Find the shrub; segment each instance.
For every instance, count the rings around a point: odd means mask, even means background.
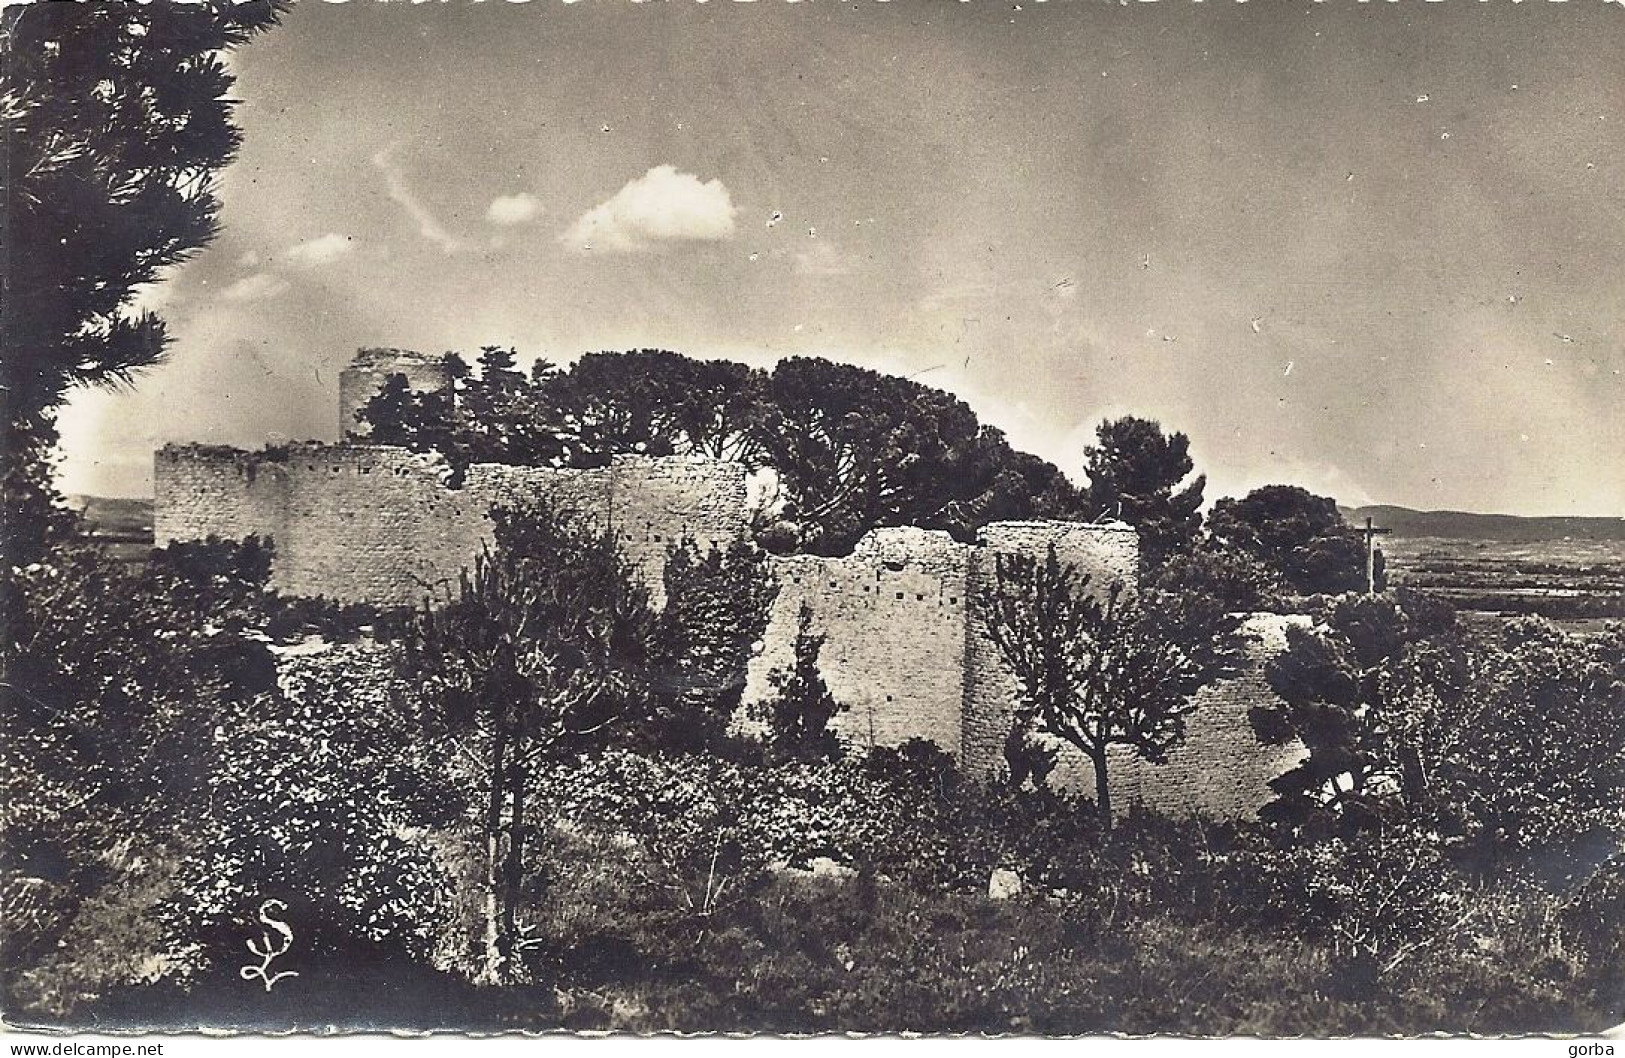
[[[268,692],[274,679],[274,661],[261,645],[243,638],[264,588],[265,560],[257,545],[208,542],[190,546],[186,562],[161,558],[144,569],[119,567],[84,545],[65,545],[36,565],[0,574],[7,606],[5,634],[0,644],[0,780],[8,814],[0,886],[8,923],[0,953],[8,990],[61,948],[81,912],[118,887],[143,888],[136,865],[185,834],[193,803],[177,792],[197,789],[204,749],[214,722],[230,708]],[[67,1008],[96,990],[86,988],[99,971],[82,966],[82,983],[50,998],[31,985],[33,998],[54,1008]]]
[[[670,551],[663,573],[666,603],[656,619],[651,659],[654,675],[649,716],[631,734],[633,743],[678,753],[704,750],[737,756],[741,747],[729,744],[726,730],[742,699],[751,653],[767,626],[769,610],[778,590],[763,553],[741,539],[725,550],[714,544],[702,553],[690,539]]]
[[[798,612],[798,629],[793,648],[793,665],[788,668],[777,668],[768,675],[773,694],[765,701],[752,703],[751,716],[766,726],[766,746],[770,758],[779,761],[811,761],[837,759],[841,754],[841,744],[828,724],[849,706],[834,699],[819,671],[818,661],[826,637],[811,631],[812,609],[804,602]]]
[[[450,870],[422,835],[425,824],[449,824],[439,805],[425,801],[431,764],[396,712],[387,668],[359,648],[291,663],[284,674],[285,695],[263,696],[219,716],[205,757],[206,777],[200,789],[174,794],[188,797],[194,811],[176,890],[164,911],[169,955],[183,976],[199,976],[242,960],[243,941],[259,933],[256,915],[265,899],[283,900],[300,944],[285,962],[294,969],[308,959],[341,961],[362,946],[388,943],[409,957],[428,961],[441,938],[452,931]]]

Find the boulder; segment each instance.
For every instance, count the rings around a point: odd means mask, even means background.
[[[988,886],[988,898],[995,900],[1004,900],[1020,895],[1024,888],[1021,876],[1014,870],[1006,868],[999,868],[992,871]]]

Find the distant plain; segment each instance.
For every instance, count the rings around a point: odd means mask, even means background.
[[[1625,540],[1596,539],[1486,540],[1398,536],[1382,539],[1390,586],[1424,589],[1449,601],[1460,610],[1481,614],[1535,614],[1553,619],[1570,628],[1591,627],[1609,619],[1625,619]]]

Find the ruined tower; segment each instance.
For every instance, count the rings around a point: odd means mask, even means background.
[[[339,376],[339,437],[344,440],[365,438],[369,431],[367,425],[357,421],[357,414],[382,388],[389,377],[396,374],[402,375],[413,392],[432,392],[446,388],[450,384],[443,358],[395,348],[362,348]]]

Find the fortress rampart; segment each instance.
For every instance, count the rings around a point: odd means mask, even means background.
[[[1298,741],[1274,748],[1260,745],[1247,717],[1250,707],[1276,698],[1263,676],[1266,661],[1286,650],[1286,629],[1294,624],[1309,625],[1306,617],[1263,613],[1251,615],[1242,628],[1249,641],[1249,663],[1241,674],[1198,692],[1184,741],[1170,753],[1166,764],[1151,765],[1118,746],[1109,751],[1109,769],[1115,804],[1144,804],[1170,815],[1204,814],[1224,818],[1248,818],[1273,797],[1267,783],[1301,761],[1308,750]],[[1094,780],[1091,765],[1074,751],[1061,754],[1053,781],[1077,790],[1093,790]]]
[[[639,456],[619,457],[606,469],[577,470],[480,464],[470,467],[461,486],[450,486],[450,467],[440,458],[390,446],[301,444],[257,453],[198,446],[168,446],[156,453],[154,540],[159,547],[176,540],[259,535],[275,542],[271,586],[284,593],[390,606],[410,605],[445,597],[491,537],[491,508],[548,498],[558,507],[613,529],[623,549],[658,595],[668,546],[687,535],[703,547],[736,539],[746,530],[745,474],[739,465]]]
[[[749,531],[744,466],[684,457],[621,456],[604,468],[581,470],[476,464],[458,484],[442,458],[364,442],[344,419],[340,445],[298,444],[257,452],[198,445],[166,445],[155,456],[155,543],[258,535],[274,542],[271,587],[286,594],[394,606],[445,600],[492,536],[491,509],[543,499],[610,529],[661,605],[663,569],[670,547],[688,537],[703,548],[737,541]],[[976,775],[1000,770],[1017,691],[970,602],[994,584],[999,554],[1044,554],[1048,547],[1090,576],[1090,590],[1101,593],[1115,580],[1134,586],[1138,564],[1138,535],[1126,524],[1025,521],[988,524],[971,545],[939,532],[907,527],[874,529],[846,557],[786,556],[771,560],[779,589],[759,652],[750,665],[745,700],[759,700],[769,692],[768,673],[792,662],[801,606],[810,607],[814,631],[825,636],[819,670],[835,697],[849,706],[833,726],[853,746],[893,746],[913,738],[930,739]],[[1248,706],[1271,695],[1262,678],[1262,660],[1284,648],[1284,618],[1260,614],[1250,622],[1256,664],[1245,674],[1204,691],[1185,743],[1160,767],[1122,755],[1111,763],[1117,805],[1140,802],[1177,814],[1248,815],[1267,799],[1266,783],[1301,756],[1301,746],[1276,750],[1259,747],[1246,720]],[[364,350],[341,380],[340,416],[352,416],[383,383],[383,375],[405,367],[413,389],[445,385],[440,363],[397,350]],[[1092,792],[1090,764],[1064,746],[1053,779],[1061,785]]]
[[[813,631],[826,637],[819,658],[820,674],[836,699],[850,706],[831,726],[847,741],[866,748],[898,744],[914,737],[929,739],[957,757],[962,749],[961,716],[966,678],[968,592],[971,548],[953,541],[946,533],[905,527],[873,530],[846,557],[787,556],[773,560],[779,589],[759,656],[753,659],[746,691],[746,700],[758,700],[770,693],[766,675],[774,668],[791,666],[801,605],[810,607]]]
[[[1014,719],[1018,690],[969,600],[995,585],[998,556],[1019,553],[1041,555],[1055,545],[1058,557],[1089,576],[1089,590],[1099,596],[1116,580],[1133,587],[1138,569],[1138,534],[1122,523],[1092,524],[1052,521],[992,523],[981,530],[975,545],[957,543],[945,533],[912,528],[883,528],[869,533],[847,557],[788,556],[773,560],[779,589],[760,653],[751,663],[745,700],[760,700],[770,693],[769,672],[791,664],[800,608],[805,604],[812,614],[811,631],[824,636],[819,671],[835,698],[849,707],[831,725],[847,743],[867,749],[924,737],[953,755],[968,772],[988,777],[1005,767],[1004,744]],[[1260,747],[1246,717],[1249,707],[1273,696],[1262,676],[1265,661],[1285,648],[1285,625],[1299,619],[1259,613],[1245,623],[1251,662],[1242,674],[1200,691],[1185,742],[1160,766],[1115,749],[1109,759],[1115,804],[1121,810],[1140,803],[1174,815],[1251,816],[1270,796],[1266,783],[1302,757],[1302,746]],[[1094,778],[1091,763],[1072,746],[1052,739],[1059,752],[1052,781],[1058,786],[1093,794]]]

